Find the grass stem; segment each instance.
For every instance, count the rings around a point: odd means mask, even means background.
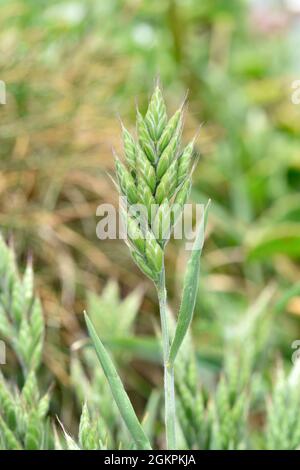
[[[168,450],[176,450],[176,445],[175,423],[176,419],[175,399],[174,382],[174,367],[169,365],[168,361],[170,349],[170,335],[167,314],[167,299],[165,283],[165,270],[163,266],[159,282],[157,284],[157,288],[159,303],[162,334],[163,352],[164,374],[164,384],[165,406],[165,415],[166,437]]]

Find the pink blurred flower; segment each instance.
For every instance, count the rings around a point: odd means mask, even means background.
[[[250,19],[252,27],[258,32],[264,34],[268,34],[277,33],[286,30],[289,24],[289,16],[286,11],[280,10],[272,10],[274,9],[258,6],[253,6]]]

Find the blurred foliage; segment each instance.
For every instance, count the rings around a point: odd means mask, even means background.
[[[199,293],[192,330],[196,371],[204,391],[198,405],[206,410],[202,433],[199,423],[186,434],[183,427],[183,442],[207,436],[200,446],[224,448],[250,446],[288,448],[285,437],[294,426],[292,413],[284,419],[286,433],[280,440],[276,433],[276,424],[262,405],[268,395],[270,410],[286,400],[280,384],[272,391],[275,368],[290,369],[293,340],[300,338],[300,192],[299,108],[291,102],[292,82],[300,77],[296,51],[299,40],[299,18],[286,8],[286,2],[249,2],[241,0],[164,0],[56,1],[0,0],[0,79],[6,82],[7,104],[0,107],[0,227],[5,236],[12,236],[21,263],[25,264],[28,251],[33,257],[38,289],[46,316],[47,330],[44,352],[44,366],[55,378],[51,413],[60,415],[66,429],[77,430],[84,392],[91,395],[90,415],[100,399],[94,387],[104,390],[103,379],[98,377],[88,346],[82,346],[82,312],[86,308],[126,376],[126,385],[141,416],[152,389],[161,387],[160,355],[155,338],[158,318],[154,292],[147,280],[143,280],[121,241],[99,241],[96,236],[96,207],[103,202],[117,203],[117,195],[106,173],[112,169],[112,145],[120,151],[120,132],[117,114],[130,126],[134,121],[134,100],[143,110],[156,77],[160,77],[170,109],[176,109],[188,88],[189,92],[184,140],[188,141],[200,129],[197,145],[200,158],[194,177],[193,202],[203,202],[212,199]],[[173,241],[167,249],[168,285],[172,308],[177,311],[186,255],[182,244]],[[242,361],[254,349],[250,372],[253,404],[248,396],[249,378],[238,386],[247,394],[242,405],[230,392],[232,385],[226,357],[231,354]],[[236,427],[249,407],[252,444]],[[88,380],[89,393],[72,386],[76,367]],[[231,440],[226,439],[222,408],[234,410],[236,419],[229,425]],[[14,356],[4,370],[9,376],[16,367]],[[267,422],[269,439],[263,441],[259,433]],[[117,417],[109,439],[112,446],[116,438]],[[190,407],[181,403],[183,420]],[[121,292],[113,280],[103,292],[108,279],[117,279]],[[48,372],[43,371],[41,379],[48,385]],[[217,386],[216,398],[207,399]],[[179,393],[188,394],[179,383]]]
[[[175,365],[178,449],[240,450],[245,449],[299,449],[300,437],[299,421],[296,416],[299,405],[300,362],[297,350],[295,364],[288,376],[280,363],[271,367],[265,358],[269,356],[270,346],[269,310],[275,289],[267,287],[232,333],[231,343],[224,347],[222,369],[216,369],[206,366],[199,375],[197,355],[190,334],[185,337]],[[78,439],[73,438],[58,417],[55,421],[50,405],[55,404],[55,396],[52,389],[42,396],[37,374],[40,363],[34,354],[30,355],[30,363],[24,362],[23,351],[32,350],[32,339],[40,355],[43,349],[43,337],[36,331],[44,331],[44,322],[40,309],[37,317],[34,307],[37,301],[33,288],[33,275],[29,264],[21,280],[15,260],[14,250],[1,241],[1,269],[2,275],[0,324],[1,332],[8,341],[19,365],[15,364],[15,372],[21,367],[22,376],[17,382],[15,374],[0,375],[0,446],[1,450],[14,449],[86,449],[136,449],[114,402],[104,373],[99,364],[88,340],[84,339],[73,344],[71,359],[71,383],[81,415],[78,426]],[[92,296],[94,301],[89,304],[92,318],[104,306],[110,309],[111,315],[103,314],[106,318],[106,330],[105,339],[114,338],[113,329],[116,316],[131,305],[130,320],[122,330],[123,337],[130,341],[138,340],[141,350],[146,340],[138,336],[132,337],[132,324],[141,300],[141,293],[136,291],[120,302],[117,284],[111,281],[105,288],[101,297]],[[159,390],[154,388],[148,395],[142,422],[143,428],[153,447],[164,447],[162,404]],[[115,357],[123,371],[129,366],[129,348],[125,342],[124,354]],[[32,306],[21,321],[21,328],[19,333],[20,320],[19,313],[21,303]],[[173,313],[169,311],[170,330],[174,330],[175,324]],[[60,409],[60,415],[65,416],[71,404]],[[158,354],[157,360],[161,363],[160,341],[156,346]],[[28,322],[27,335],[22,334],[24,322]],[[20,294],[15,302],[15,288],[17,284]],[[101,330],[101,320],[96,327]],[[134,383],[136,392],[138,383]]]

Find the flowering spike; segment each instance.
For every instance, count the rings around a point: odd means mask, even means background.
[[[122,123],[125,158],[128,166],[128,170],[116,157],[116,171],[119,188],[122,194],[126,196],[129,206],[125,210],[125,218],[127,222],[128,237],[127,241],[134,259],[143,272],[152,279],[157,279],[163,265],[163,250],[176,218],[180,213],[188,197],[190,185],[190,166],[193,150],[193,141],[180,153],[180,146],[183,116],[183,104],[168,121],[165,104],[158,84],[157,84],[150,101],[145,118],[137,108],[137,143]],[[146,211],[140,221],[141,215],[131,215],[130,208],[133,204],[142,204]],[[173,205],[176,201],[178,215],[173,216]]]

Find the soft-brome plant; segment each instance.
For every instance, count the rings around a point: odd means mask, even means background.
[[[169,120],[160,87],[156,86],[145,116],[137,110],[137,138],[136,140],[122,124],[125,159],[126,165],[115,155],[115,163],[118,191],[127,200],[122,209],[125,226],[127,230],[127,243],[135,263],[156,285],[160,310],[164,372],[165,418],[167,449],[176,449],[176,414],[174,376],[174,367],[177,355],[188,330],[193,314],[199,280],[200,257],[204,238],[204,229],[206,218],[206,208],[199,226],[185,275],[182,299],[174,334],[171,338],[167,309],[167,297],[165,281],[164,253],[170,234],[182,211],[190,193],[194,141],[190,142],[186,147],[182,148],[181,139],[183,120],[183,111],[182,106]],[[150,443],[135,413],[115,368],[96,332],[91,320],[86,316],[87,326],[99,359],[110,384],[113,395],[125,422],[138,448],[150,449]],[[143,210],[135,210],[142,206]]]
[[[42,360],[44,337],[44,322],[40,300],[34,293],[32,262],[28,261],[24,276],[20,276],[18,270],[13,249],[6,244],[0,235],[0,334],[12,348],[22,369],[21,387],[17,387],[15,383],[9,383],[0,371],[0,449],[27,449],[31,450],[52,448],[52,438],[51,427],[47,416],[50,398],[49,394],[40,392],[36,374]]]

